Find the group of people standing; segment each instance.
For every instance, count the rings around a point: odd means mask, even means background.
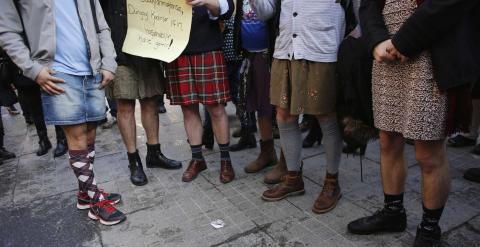
[[[126,1],[28,0],[7,0],[0,4],[0,44],[26,77],[36,82],[42,90],[43,111],[46,123],[61,126],[67,139],[70,164],[78,181],[79,187],[77,208],[89,209],[88,216],[109,226],[125,221],[126,216],[113,206],[122,199],[118,194],[104,192],[98,188],[94,175],[96,123],[105,118],[105,94],[118,102],[118,124],[127,152],[132,183],[140,186],[148,183],[137,147],[135,114],[135,101],[140,100],[141,119],[147,138],[146,166],[151,168],[182,169],[182,163],[166,157],[161,151],[156,98],[166,92],[172,105],[181,106],[192,158],[182,176],[182,182],[192,182],[207,166],[202,152],[203,144],[211,148],[213,135],[220,150],[220,181],[227,184],[236,178],[230,155],[230,133],[225,104],[233,99],[242,126],[240,147],[256,146],[256,141],[251,141],[255,115],[259,126],[261,151],[257,159],[245,167],[246,173],[254,173],[275,165],[265,176],[265,182],[275,185],[263,193],[262,199],[270,202],[305,193],[301,158],[302,142],[299,115],[307,115],[317,123],[321,132],[321,142],[325,149],[326,169],[323,188],[311,209],[320,215],[334,209],[341,196],[339,169],[343,145],[341,128],[337,117],[337,67],[339,47],[348,35],[362,43],[375,60],[372,71],[373,113],[376,127],[380,129],[381,171],[385,201],[385,207],[373,215],[348,223],[348,231],[354,234],[405,231],[407,218],[403,203],[406,168],[403,153],[405,138],[414,139],[417,159],[422,171],[423,204],[424,216],[418,228],[414,246],[439,246],[441,234],[439,222],[450,188],[449,167],[445,149],[445,139],[448,134],[465,127],[468,116],[464,114],[472,86],[480,77],[477,22],[480,0],[364,0],[360,1],[308,0],[205,0],[185,0],[194,10],[189,44],[180,57],[168,64],[123,53],[121,49],[128,29]],[[279,160],[274,147],[275,128],[279,131],[281,151]],[[203,126],[198,104],[205,106],[209,121]],[[474,55],[465,59],[465,53]]]

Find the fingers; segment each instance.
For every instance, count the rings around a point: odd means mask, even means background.
[[[62,79],[57,77],[51,76],[50,76],[46,78],[48,79],[48,80],[55,83],[65,83],[65,80]]]
[[[43,90],[50,95],[58,95],[65,92],[64,91],[64,90],[56,85],[54,82],[48,81],[42,85],[41,86],[42,90]]]

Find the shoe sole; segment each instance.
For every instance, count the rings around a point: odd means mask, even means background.
[[[81,210],[90,209],[90,205],[89,204],[85,205],[82,205],[77,202],[77,209]],[[120,199],[114,202],[113,203],[112,205],[115,205],[119,203],[120,201]]]
[[[268,202],[272,202],[279,201],[288,197],[295,196],[297,196],[305,194],[305,190],[301,190],[303,191],[298,191],[289,193],[281,197],[277,198],[269,198],[262,195],[262,199]]]
[[[121,220],[111,221],[106,221],[97,216],[93,214],[89,211],[88,213],[88,217],[93,220],[95,221],[99,220],[100,223],[104,225],[109,226],[115,225],[120,223],[126,219],[126,216],[125,218]]]
[[[326,209],[317,209],[314,207],[312,208],[312,212],[313,212],[317,214],[323,214],[329,212],[335,208],[340,200],[342,196],[342,195],[341,193],[335,202],[332,206]]]
[[[372,231],[357,231],[349,229],[348,230],[349,233],[357,235],[368,235],[380,233],[395,233],[404,232],[406,230],[406,226],[404,229],[390,229],[386,230]]]
[[[143,186],[147,184],[148,184],[148,180],[144,181],[146,182],[140,183],[135,183],[132,181],[131,181],[133,185],[138,186]]]
[[[178,170],[182,168],[183,166],[181,165],[177,167],[168,167],[158,166],[148,165],[147,163],[146,167],[149,168],[160,168],[168,170]]]

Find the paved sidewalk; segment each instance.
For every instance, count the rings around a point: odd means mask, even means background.
[[[336,209],[324,215],[317,215],[311,212],[311,207],[321,188],[325,171],[323,147],[316,146],[303,152],[306,195],[273,203],[263,202],[259,196],[268,187],[262,183],[264,172],[252,175],[243,173],[243,167],[255,158],[260,149],[252,149],[231,154],[238,177],[234,182],[224,185],[219,182],[218,146],[206,156],[210,168],[192,183],[181,183],[181,171],[170,171],[159,169],[146,169],[150,184],[142,187],[135,187],[130,183],[125,150],[117,128],[103,130],[99,128],[95,169],[97,180],[105,190],[121,193],[124,201],[118,206],[128,217],[126,222],[112,227],[103,226],[88,219],[86,212],[75,209],[75,196],[77,184],[66,157],[54,160],[51,153],[42,157],[37,157],[34,152],[38,144],[33,126],[26,127],[22,116],[12,117],[3,115],[7,134],[5,146],[20,157],[10,161],[0,167],[0,246],[227,246],[411,246],[417,225],[422,217],[419,168],[415,163],[412,146],[407,146],[406,153],[409,166],[405,203],[408,213],[408,229],[405,233],[365,236],[355,236],[347,233],[346,224],[353,219],[371,214],[382,206],[383,198],[379,174],[378,142],[369,146],[364,164],[364,183],[360,181],[359,157],[343,157],[340,173],[343,196]],[[480,246],[480,185],[463,180],[462,173],[468,168],[480,165],[480,161],[473,158],[469,153],[469,149],[449,149],[449,155],[452,166],[452,190],[441,224],[444,234],[445,246]],[[184,161],[184,169],[190,157],[190,152],[183,127],[183,120],[179,107],[168,107],[168,114],[160,116],[161,122],[160,135],[163,151],[169,157]],[[138,132],[141,154],[146,155],[145,136],[139,123]],[[219,218],[225,222],[225,227],[215,230],[209,223]],[[51,139],[54,145],[54,130],[49,128]],[[232,120],[234,113],[229,109]]]

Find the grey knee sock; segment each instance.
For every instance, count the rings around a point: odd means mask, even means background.
[[[322,143],[325,149],[327,166],[327,172],[330,174],[334,174],[338,173],[338,170],[341,159],[342,146],[343,146],[342,140],[338,123],[336,118],[328,120],[324,122],[320,122],[320,126],[323,133],[323,139]]]
[[[284,153],[288,171],[300,171],[301,159],[302,142],[302,138],[298,123],[294,122],[295,123],[280,123],[279,121],[278,126],[280,134],[280,140],[282,149]]]

